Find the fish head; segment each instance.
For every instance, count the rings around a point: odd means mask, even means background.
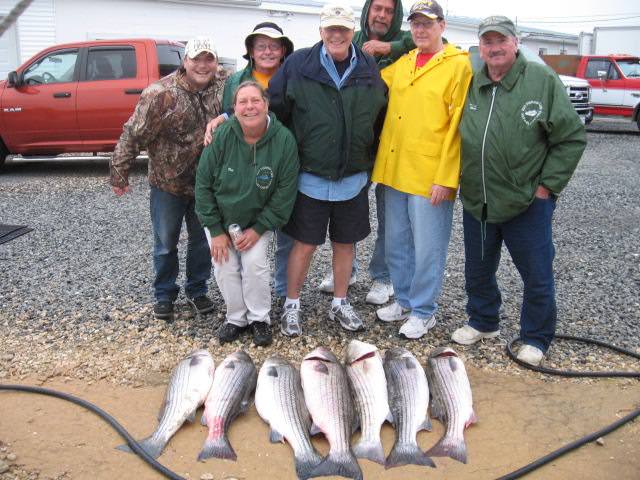
[[[313,360],[326,362],[331,363],[339,363],[337,358],[327,347],[320,346],[315,349],[306,355],[303,360],[303,364],[306,361],[313,361]]]
[[[379,355],[377,347],[374,345],[357,340],[352,340],[348,345],[346,349],[345,358],[345,363],[351,364]]]
[[[296,369],[287,359],[276,355],[268,358],[264,361],[260,371],[261,375],[265,375],[277,378],[280,372],[290,369]]]
[[[198,365],[204,364],[208,365],[213,364],[213,359],[208,351],[203,349],[199,349],[201,350],[196,350],[189,354],[187,358],[190,362],[190,366],[194,367]]]
[[[386,362],[391,361],[398,360],[409,357],[413,357],[413,355],[406,349],[402,347],[392,347],[385,352],[384,361]]]
[[[452,348],[448,347],[439,347],[430,352],[429,357],[429,358],[448,357],[459,357],[457,353]]]

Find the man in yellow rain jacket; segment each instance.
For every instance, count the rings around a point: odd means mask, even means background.
[[[371,181],[385,185],[386,213],[386,241],[385,254],[396,296],[394,303],[377,311],[377,319],[388,322],[406,320],[400,329],[400,336],[411,339],[421,338],[435,323],[436,301],[441,288],[451,228],[454,202],[460,174],[460,141],[458,127],[467,91],[472,75],[471,66],[466,54],[450,44],[443,44],[442,37],[446,24],[442,9],[437,2],[420,0],[413,5],[408,18],[413,39],[417,47],[380,73],[389,88],[389,104]]]

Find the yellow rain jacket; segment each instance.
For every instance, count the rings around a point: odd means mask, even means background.
[[[433,184],[457,189],[460,175],[460,139],[458,128],[467,92],[472,76],[472,69],[466,53],[459,50],[451,44],[446,44],[444,49],[436,54],[421,68],[415,67],[418,50],[415,49],[401,57],[398,61],[381,71],[382,77],[389,89],[389,102],[371,181],[386,185],[405,193],[430,197],[431,188]]]

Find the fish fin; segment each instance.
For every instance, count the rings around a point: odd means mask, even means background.
[[[315,468],[322,462],[323,458],[314,451],[313,451],[304,457],[295,457],[294,460],[296,473],[298,480],[306,480],[312,477],[312,473]]]
[[[393,415],[390,409],[387,415],[385,420],[389,422],[390,424],[394,425],[395,423]]]
[[[203,413],[201,417],[200,424],[203,426],[208,426],[206,416],[203,411]]]
[[[157,417],[158,422],[160,422],[164,414],[166,407],[167,404],[166,399],[164,399],[160,407],[158,412]]]
[[[314,423],[312,423],[310,427],[309,434],[312,436],[316,435],[322,432],[322,430]]]
[[[360,419],[358,415],[354,415],[353,418],[352,423],[352,427],[351,431],[352,435],[359,430],[361,426],[360,421]]]
[[[419,448],[418,444],[400,444],[396,443],[385,462],[385,469],[388,469],[409,464],[428,466],[435,468],[435,464],[429,456]]]
[[[442,421],[446,421],[446,412],[440,399],[439,396],[433,395],[432,394],[431,411],[431,416],[438,419]]]
[[[362,480],[363,476],[362,471],[354,455],[350,451],[333,454],[330,453],[326,458],[324,458],[321,462],[311,473],[310,477],[329,476],[341,476],[358,480]]]
[[[466,445],[464,439],[457,442],[451,437],[444,436],[430,449],[426,453],[429,455],[436,457],[449,457],[465,464],[467,463]]]
[[[200,453],[199,454],[197,460],[201,461],[208,458],[217,458],[222,459],[237,460],[237,456],[230,444],[226,435],[218,438],[207,438]]]
[[[385,457],[383,447],[381,442],[379,439],[376,441],[367,441],[361,440],[353,447],[353,451],[354,455],[358,458],[365,458],[374,462],[384,465],[385,463]]]
[[[273,443],[285,443],[285,440],[283,435],[277,431],[271,428],[270,433],[270,442]]]
[[[195,422],[196,412],[195,410],[189,414],[186,419],[189,423],[193,423]]]
[[[474,424],[478,422],[478,418],[473,409],[469,418],[466,422],[465,424],[465,428],[467,428],[472,424]]]
[[[426,430],[427,431],[432,431],[432,423],[428,415],[425,418],[425,419],[422,424],[418,427],[418,431]]]
[[[156,460],[162,453],[166,445],[167,444],[158,439],[155,439],[151,436],[139,441],[138,442],[139,446],[150,456]],[[115,448],[119,450],[130,453],[135,453],[128,444],[124,444]]]

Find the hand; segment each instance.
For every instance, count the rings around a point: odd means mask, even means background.
[[[127,185],[123,187],[113,186],[112,187],[113,192],[119,197],[125,194],[125,193],[129,193],[131,190],[129,185]]]
[[[225,232],[221,234],[211,238],[211,255],[215,263],[219,264],[229,259],[229,254],[228,250],[232,244],[231,240]]]
[[[207,124],[205,133],[204,142],[204,146],[208,146],[213,140],[213,133],[217,127],[224,123],[225,119],[224,115],[220,115],[212,120]]]
[[[377,40],[369,40],[363,44],[362,49],[367,54],[374,56],[382,56],[387,55],[391,53],[391,47],[390,43]]]
[[[432,206],[436,206],[442,202],[443,200],[447,200],[451,195],[455,193],[455,189],[435,184],[433,184],[430,192],[431,198],[430,202]]]
[[[550,196],[551,191],[542,185],[539,185],[536,190],[535,195],[537,198],[544,199],[548,199]]]
[[[243,252],[248,250],[254,246],[260,238],[260,235],[252,228],[246,228],[243,232],[236,244],[237,250]]]

